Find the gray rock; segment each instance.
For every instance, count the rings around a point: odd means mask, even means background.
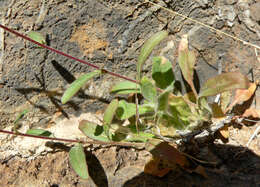
[[[260,2],[258,2],[256,3],[251,5],[250,8],[251,15],[252,19],[254,19],[256,21],[260,21],[260,11],[259,13],[260,9]]]
[[[223,6],[220,6],[218,9],[218,18],[222,20],[225,20],[228,26],[231,27],[234,25],[234,21],[236,17],[236,13],[234,7],[231,5],[227,5]]]

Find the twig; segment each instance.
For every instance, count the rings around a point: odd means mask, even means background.
[[[187,157],[196,161],[200,163],[205,164],[217,165],[217,162],[213,162],[205,161],[198,159],[186,153],[182,152],[180,153]]]
[[[260,125],[259,125],[256,130],[255,130],[253,134],[248,141],[246,145],[246,147],[249,147],[250,144],[253,140],[258,134],[260,131]]]
[[[244,44],[245,45],[247,45],[255,48],[260,49],[260,46],[250,43],[237,37],[222,31],[215,28],[199,21],[191,18],[189,17],[172,10],[171,10],[160,5],[152,2],[149,0],[144,0],[147,2],[153,5],[155,5],[166,11],[175,15],[177,15],[193,22],[203,26],[209,29],[226,36],[231,38]]]
[[[73,143],[91,144],[106,145],[119,146],[128,147],[132,147],[138,149],[143,149],[145,145],[144,143],[137,143],[119,142],[112,142],[94,141],[84,141],[72,139],[58,138],[42,136],[33,135],[21,133],[16,133],[11,131],[1,130],[0,131],[1,132],[6,134],[10,134],[12,135],[28,137],[41,139],[46,140],[59,141]]]
[[[48,46],[40,43],[26,36],[11,29],[7,27],[0,24],[0,28],[1,28],[18,36],[23,38],[24,39],[36,44],[37,45],[54,52],[61,55],[69,58],[84,64],[88,64],[87,65],[99,70],[102,70],[103,73],[106,73],[116,77],[121,78],[127,80],[131,82],[137,83],[137,81],[135,80],[121,75],[107,70],[105,69],[100,68],[100,67],[85,61],[72,56],[65,53],[61,51]]]

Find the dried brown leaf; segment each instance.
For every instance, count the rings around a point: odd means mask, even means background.
[[[245,117],[247,117],[260,118],[260,110],[258,109],[250,108],[248,109],[244,112],[242,116]]]
[[[185,80],[187,81],[196,97],[197,99],[197,92],[195,88],[193,83],[193,79],[194,67],[196,63],[196,57],[193,51],[189,51],[188,46],[188,40],[187,35],[183,35],[180,43],[179,46],[178,52],[179,52],[178,58],[178,62],[182,72],[182,74]]]
[[[174,166],[177,164],[184,168],[185,166],[186,168],[189,164],[188,160],[187,160],[185,155],[184,155],[174,147],[170,145],[166,142],[162,142],[160,143],[149,147],[151,154],[155,157],[157,157],[161,159],[165,160],[170,164],[168,165]],[[153,149],[150,148],[154,147],[153,148]]]
[[[163,160],[159,158],[155,157],[153,157],[153,158],[149,160],[146,164],[144,168],[144,173],[150,174],[154,176],[162,177],[166,175],[169,171],[173,169],[174,168],[169,168],[167,163]]]
[[[229,137],[229,130],[228,126],[225,126],[219,130],[219,132],[222,137],[221,140],[223,138],[227,140]]]
[[[256,89],[256,83],[250,83],[250,85],[248,89],[237,89],[235,93],[234,101],[232,103],[228,108],[227,111],[232,109],[235,105],[240,104],[241,104],[246,101],[250,99],[254,94]]]
[[[202,87],[199,95],[201,96],[199,97],[204,97],[213,96],[221,93],[227,91],[238,89],[248,89],[250,85],[250,83],[247,77],[242,74],[238,72],[230,72],[228,73],[224,73],[216,76],[207,80]]]
[[[199,165],[192,171],[194,172],[204,177],[204,178],[208,178],[208,174],[207,176],[206,171],[204,167],[200,165]]]
[[[221,93],[220,98],[220,104],[222,111],[224,111],[225,114],[227,109],[227,108],[231,101],[232,92],[231,91],[228,91]]]

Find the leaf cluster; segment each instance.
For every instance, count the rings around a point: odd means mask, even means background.
[[[178,51],[178,64],[181,70],[183,77],[190,87],[192,91],[183,95],[175,86],[176,80],[171,62],[163,56],[157,56],[152,58],[152,69],[150,78],[142,74],[142,68],[155,46],[168,36],[167,31],[160,31],[154,35],[144,43],[138,58],[137,67],[137,82],[124,81],[120,82],[111,88],[111,93],[115,95],[130,95],[136,98],[135,102],[130,102],[125,99],[118,99],[115,97],[107,107],[104,114],[102,126],[98,124],[85,120],[81,121],[78,128],[88,137],[95,140],[105,142],[116,141],[139,142],[145,142],[156,139],[173,138],[179,137],[179,131],[192,131],[201,127],[206,123],[210,124],[211,120],[215,117],[225,117],[224,111],[228,105],[212,103],[208,103],[208,97],[228,92],[235,89],[249,89],[250,83],[247,77],[238,72],[223,73],[206,81],[198,93],[195,88],[193,79],[196,62],[196,56],[194,52],[188,49],[188,40],[185,34],[180,43]],[[77,144],[70,150],[70,162],[75,171],[83,178],[88,178],[87,167],[83,149],[81,144]],[[103,71],[100,69],[83,75],[73,82],[63,95],[61,101],[65,105],[90,79],[102,75]],[[37,133],[43,134],[42,130]]]

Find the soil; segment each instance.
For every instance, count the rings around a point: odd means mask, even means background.
[[[141,45],[152,34],[163,29],[169,31],[169,37],[156,48],[152,55],[162,55],[171,60],[175,68],[176,77],[181,77],[179,68],[176,64],[176,49],[181,36],[188,33],[191,47],[196,51],[197,59],[196,73],[198,78],[199,85],[209,78],[217,74],[219,61],[221,62],[223,72],[238,71],[246,75],[252,80],[260,80],[259,53],[253,48],[229,37],[212,32],[208,29],[189,20],[175,15],[141,0],[105,0],[65,1],[61,0],[53,1],[6,0],[0,2],[0,23],[21,33],[26,33],[32,29],[45,34],[48,45],[71,55],[131,78],[135,78],[135,66]],[[198,159],[209,162],[215,162],[217,165],[202,164],[205,169],[207,177],[180,169],[172,171],[162,178],[144,174],[144,165],[151,157],[150,153],[144,150],[117,146],[103,146],[93,145],[86,147],[87,160],[90,176],[88,180],[80,179],[69,164],[68,150],[71,145],[64,145],[59,148],[39,151],[35,149],[22,153],[14,149],[16,140],[9,138],[1,139],[0,160],[0,186],[153,186],[260,186],[260,140],[259,136],[254,139],[249,146],[245,145],[260,123],[235,125],[229,127],[229,141],[224,143],[215,136],[202,143],[198,142],[187,142],[185,152]],[[54,128],[62,124],[77,124],[79,118],[84,114],[100,115],[104,107],[113,97],[108,93],[111,86],[118,79],[106,75],[91,82],[75,97],[67,105],[61,105],[60,101],[61,95],[68,85],[83,73],[93,70],[89,67],[31,44],[9,33],[0,31],[1,46],[0,53],[0,111],[1,129],[11,127],[18,113],[26,108],[30,111],[22,123],[26,127]],[[158,2],[168,8],[210,25],[232,35],[259,46],[260,42],[260,24],[258,9],[260,1],[251,0],[235,1],[213,0],[209,1],[199,0],[190,1],[186,0],[178,1],[167,0]],[[253,100],[252,106],[260,109],[260,93],[258,89]],[[144,73],[149,71],[152,66],[148,63],[144,67]]]

